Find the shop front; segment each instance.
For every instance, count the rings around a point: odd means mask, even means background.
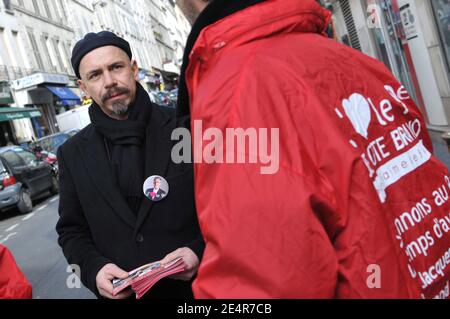
[[[325,2],[332,5],[338,35],[341,41],[383,62],[406,88],[421,111],[428,126],[443,129],[450,124],[450,23],[450,0],[435,0],[431,1],[413,0],[331,0]]]
[[[19,122],[16,120],[27,119],[32,119],[40,118],[42,114],[40,112],[37,108],[27,107],[0,107],[0,146],[13,145],[18,145],[23,143],[30,142],[24,140],[16,134],[16,130],[14,128],[14,122]]]
[[[431,3],[433,10],[434,16],[439,33],[441,45],[444,55],[446,69],[446,73],[450,75],[450,0],[432,0]]]
[[[406,88],[420,109],[428,125],[434,127],[444,127],[449,125],[449,119],[442,98],[442,84],[443,78],[438,75],[440,71],[436,69],[437,61],[436,55],[433,51],[436,45],[432,43],[434,37],[430,22],[426,3],[412,0],[364,0],[367,7],[367,17],[379,60],[383,62]],[[438,27],[440,32],[445,59],[450,60],[450,4],[448,0],[434,0],[430,2],[436,17]],[[450,69],[447,62],[446,71],[450,75]]]
[[[59,129],[56,119],[56,115],[71,109],[81,104],[80,98],[67,86],[70,82],[69,78],[65,75],[39,73],[14,81],[13,86],[18,105],[33,105],[39,108],[43,116],[32,120],[35,133],[38,138],[48,135],[58,133]]]
[[[161,84],[163,83],[163,79],[161,73],[154,68],[152,68],[152,70],[146,72],[144,77],[143,78],[144,83],[145,81],[147,91],[149,92],[156,91],[160,91],[161,89]]]
[[[26,137],[26,129],[30,122],[22,121],[24,119],[30,119],[39,118],[41,114],[38,109],[34,108],[10,107],[15,103],[8,82],[0,82],[0,146],[13,145],[11,144],[17,145],[22,143],[31,138],[31,136]]]
[[[413,61],[402,22],[397,0],[366,0],[367,9],[369,7],[368,13],[373,19],[371,22],[374,27],[370,29],[373,34],[374,42],[378,57],[392,72],[396,77],[406,88],[413,99],[419,107],[427,119],[427,114],[422,96],[421,91]]]
[[[170,91],[174,89],[178,88],[179,78],[179,74],[174,72],[165,71],[161,71],[161,72],[163,79],[164,87],[162,87],[162,91]]]
[[[426,116],[429,125],[437,127],[445,127],[450,124],[448,115],[449,111],[446,112],[442,92],[443,94],[444,81],[449,82],[444,77],[440,77],[441,69],[441,62],[436,51],[439,45],[434,39],[437,37],[436,32],[433,27],[433,17],[428,14],[428,9],[431,3],[437,4],[439,1],[434,1],[429,2],[409,0],[391,0],[397,4],[398,9],[412,61],[417,72],[417,77],[424,104],[424,110],[422,110]]]

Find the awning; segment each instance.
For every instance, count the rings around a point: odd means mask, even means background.
[[[65,106],[70,106],[81,105],[81,102],[79,97],[67,87],[65,87],[45,86],[49,90],[60,99],[61,104]]]
[[[30,108],[26,107],[22,108],[4,107],[0,107],[0,122],[2,122],[14,120],[18,119],[29,118],[40,117],[41,115],[40,111],[36,108]]]

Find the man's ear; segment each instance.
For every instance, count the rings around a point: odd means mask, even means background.
[[[133,72],[133,76],[136,81],[139,81],[139,70],[138,65],[136,60],[132,60],[132,62],[130,63],[132,63],[131,67]]]
[[[85,95],[89,95],[86,89],[86,87],[83,81],[79,79],[78,78],[77,82],[76,82],[79,87],[85,94]]]

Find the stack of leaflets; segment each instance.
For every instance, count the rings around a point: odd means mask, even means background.
[[[183,259],[180,257],[167,264],[163,264],[159,261],[144,265],[130,272],[128,277],[124,279],[117,279],[113,280],[113,288],[114,286],[113,295],[115,296],[123,290],[130,286],[136,294],[136,299],[140,299],[153,285],[161,279],[168,276],[185,271]]]

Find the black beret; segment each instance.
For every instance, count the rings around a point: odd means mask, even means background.
[[[74,48],[73,48],[71,61],[74,71],[78,78],[81,78],[79,71],[80,62],[84,56],[95,49],[105,46],[114,46],[118,47],[127,53],[131,60],[132,54],[130,46],[128,42],[122,38],[119,37],[113,33],[108,31],[104,31],[97,33],[90,33],[86,34],[84,38],[77,42]]]

